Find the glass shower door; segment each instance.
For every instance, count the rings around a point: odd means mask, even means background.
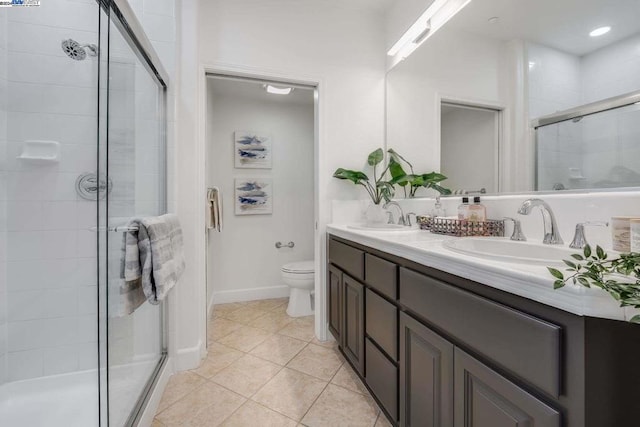
[[[106,167],[109,189],[106,206],[107,307],[107,332],[108,410],[110,427],[132,424],[143,407],[144,401],[165,358],[163,304],[153,305],[146,301],[133,310],[122,294],[125,285],[121,275],[122,246],[127,224],[131,219],[166,214],[165,165],[165,112],[166,94],[164,82],[153,73],[153,65],[138,47],[134,37],[122,23],[118,14],[112,13],[109,31],[108,97]]]

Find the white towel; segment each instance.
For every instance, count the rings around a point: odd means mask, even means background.
[[[124,236],[121,269],[121,276],[124,280],[122,290],[130,290],[124,294],[134,296],[140,286],[147,300],[154,305],[165,299],[169,291],[178,281],[185,268],[182,231],[177,216],[170,214],[157,217],[150,217],[139,219],[132,219],[127,226],[137,227],[138,231],[126,232]],[[133,297],[127,299],[137,302]]]
[[[207,224],[207,229],[215,229],[219,232],[223,231],[222,230],[222,197],[221,192],[218,187],[214,187],[207,190],[207,196],[206,212]]]

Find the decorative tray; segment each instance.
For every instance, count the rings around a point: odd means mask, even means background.
[[[504,220],[495,220],[489,219],[485,221],[478,221],[462,220],[451,218],[422,216],[418,216],[417,221],[421,229],[430,231],[433,233],[461,237],[477,236],[496,237],[500,237],[504,236]]]

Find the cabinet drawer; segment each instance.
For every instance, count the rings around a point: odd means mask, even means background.
[[[365,256],[365,275],[366,283],[391,299],[397,299],[397,265],[391,262],[382,259],[373,255],[367,254]]]
[[[555,397],[559,397],[561,372],[561,327],[547,322],[478,296],[422,274],[401,267],[400,274],[400,302],[416,314],[504,368]]]
[[[398,420],[398,371],[394,364],[386,358],[368,338],[366,340],[366,382],[385,409],[394,420]]]
[[[372,339],[394,360],[398,360],[397,344],[398,340],[397,308],[371,290],[367,289],[365,294],[366,314],[366,334]]]
[[[329,243],[329,261],[348,273],[353,277],[360,280],[364,280],[364,252],[362,251],[330,238]]]

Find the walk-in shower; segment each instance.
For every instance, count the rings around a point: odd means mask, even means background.
[[[536,134],[536,190],[557,190],[602,189],[640,187],[640,107],[640,91],[604,100],[553,114],[535,120],[533,124]]]
[[[166,357],[164,305],[144,304],[132,313],[121,311],[120,251],[123,235],[120,228],[129,218],[166,214],[165,157],[167,75],[127,0],[80,1],[60,0],[29,8],[0,8],[0,37],[0,230],[0,426],[95,427],[134,425],[139,420]]]

